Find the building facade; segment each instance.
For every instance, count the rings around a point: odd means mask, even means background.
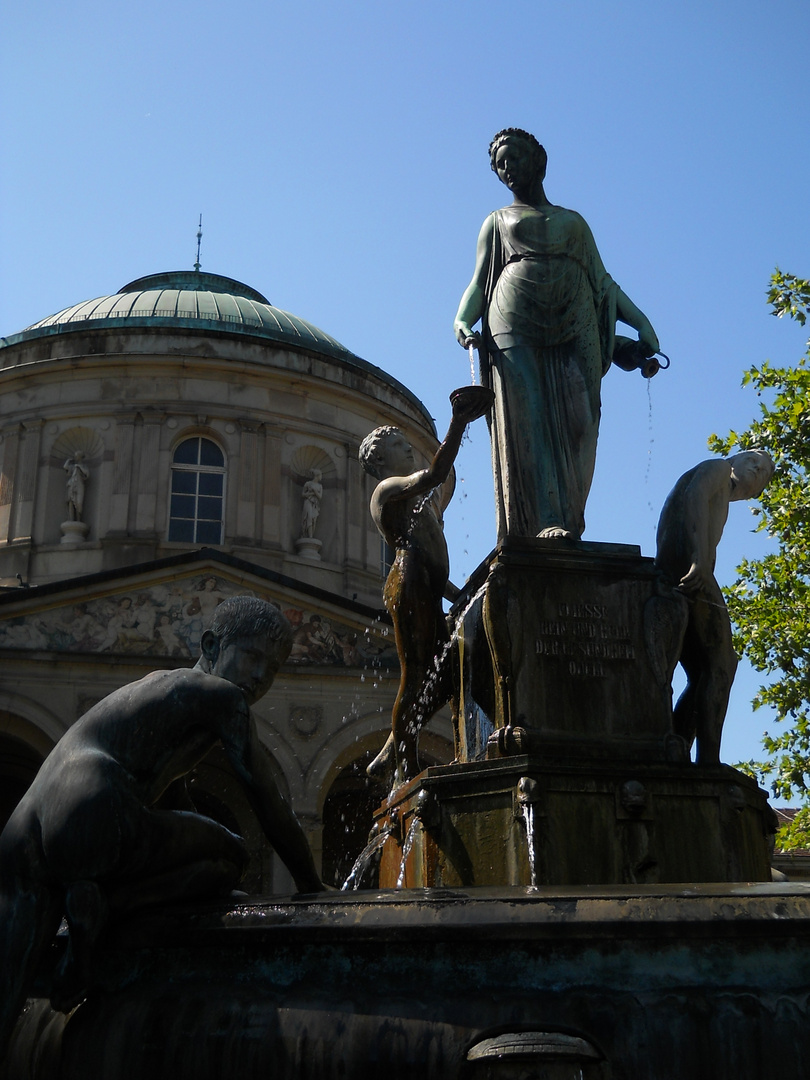
[[[154,275],[131,282],[115,294],[72,306],[0,342],[0,822],[5,820],[54,742],[86,709],[114,689],[157,668],[194,664],[205,624],[222,598],[244,592],[277,602],[294,626],[294,649],[270,693],[254,710],[278,781],[305,826],[327,881],[342,880],[365,839],[372,807],[385,793],[365,779],[365,766],[386,738],[398,676],[393,638],[380,602],[386,555],[367,511],[372,486],[358,464],[358,445],[371,429],[384,422],[404,429],[425,463],[436,448],[435,428],[424,407],[405,386],[305,321],[275,307],[252,288],[228,278],[194,271]],[[254,855],[247,885],[252,891],[287,891],[291,881],[262,839],[259,828],[221,753],[214,753],[200,766],[190,788],[197,807],[244,835]],[[452,758],[452,730],[448,716],[436,719],[421,740],[427,761]]]

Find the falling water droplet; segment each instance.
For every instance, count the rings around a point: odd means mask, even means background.
[[[646,383],[648,402],[648,421],[649,443],[647,457],[647,465],[645,475],[645,487],[649,487],[649,480],[651,471],[652,451],[654,442],[651,386],[652,380],[647,378]],[[648,507],[650,511],[654,513],[654,508],[650,499],[648,497]]]

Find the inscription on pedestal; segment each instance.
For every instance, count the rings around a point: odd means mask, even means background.
[[[477,715],[485,715],[496,728],[519,728],[528,733],[519,752],[572,753],[598,758],[615,753],[618,744],[629,758],[666,760],[666,740],[672,731],[671,689],[652,667],[650,633],[645,631],[645,612],[658,587],[652,560],[605,545],[550,546],[546,541],[526,539],[498,548],[486,565],[486,582],[470,581],[471,599],[483,593],[479,608],[465,616],[462,650],[459,657],[464,679],[458,708],[465,718],[463,746],[458,748],[459,761],[470,760],[463,755],[486,743],[488,755],[492,739],[482,735],[482,729],[468,730]]]
[[[606,665],[617,662],[635,661],[636,655],[629,627],[615,620],[609,606],[601,604],[578,604],[560,603],[556,620],[539,621],[535,650],[536,655],[558,660],[566,664],[566,672],[573,678],[604,678],[608,673]]]

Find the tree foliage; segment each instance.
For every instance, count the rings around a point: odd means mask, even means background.
[[[764,705],[774,707],[777,720],[786,726],[778,735],[763,737],[768,760],[746,762],[743,768],[762,782],[770,782],[775,797],[799,797],[802,807],[793,822],[781,829],[776,842],[784,849],[810,846],[810,339],[804,355],[794,367],[776,367],[767,362],[744,372],[743,384],[754,388],[760,400],[760,416],[746,431],[709,438],[710,449],[723,454],[756,448],[768,450],[776,464],[776,474],[759,500],[757,529],[767,531],[777,542],[777,550],[759,559],[743,561],[737,569],[736,583],[724,590],[735,632],[735,643],[756,669],[769,676],[754,698],[754,708]],[[788,316],[804,327],[810,308],[810,281],[777,271],[772,276],[768,299],[776,317]]]

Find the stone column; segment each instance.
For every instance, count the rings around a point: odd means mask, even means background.
[[[9,539],[32,539],[32,532],[38,463],[43,420],[31,420],[20,426],[19,444],[9,532]]]
[[[247,420],[240,420],[240,450],[236,488],[237,497],[234,534],[237,542],[257,545],[260,535],[260,514],[259,499],[264,461],[260,451],[262,440],[259,423]]]
[[[157,502],[159,455],[161,426],[164,419],[163,414],[145,414],[139,429],[140,439],[134,506],[134,520],[131,525],[134,535],[155,535]]]
[[[14,537],[13,531],[14,523],[13,505],[22,430],[21,425],[4,433],[2,452],[2,471],[0,475],[0,539],[4,541],[11,541]]]
[[[367,540],[368,536],[367,519],[369,519],[368,503],[365,499],[365,476],[358,459],[359,444],[346,442],[344,446],[346,461],[346,486],[344,502],[344,566],[346,570],[363,570],[367,569],[368,551]]]
[[[266,426],[263,450],[263,474],[261,508],[261,523],[260,538],[264,546],[278,549],[282,548],[281,539],[281,433]]]
[[[112,487],[110,501],[107,510],[107,527],[104,534],[111,536],[125,536],[128,532],[130,517],[130,504],[132,489],[132,480],[136,414],[118,415],[115,440]]]

